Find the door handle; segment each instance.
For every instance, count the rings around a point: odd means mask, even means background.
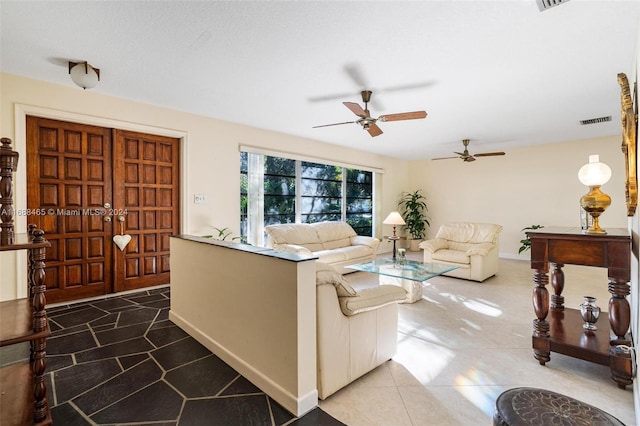
[[[108,223],[111,222],[111,217],[109,216],[105,216],[103,220]]]

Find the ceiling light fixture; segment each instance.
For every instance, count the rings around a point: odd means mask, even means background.
[[[84,89],[95,87],[100,79],[100,70],[93,67],[85,61],[81,62],[68,62],[69,73],[73,82]]]

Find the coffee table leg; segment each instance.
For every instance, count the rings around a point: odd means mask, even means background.
[[[399,286],[403,288],[407,291],[407,295],[405,299],[401,303],[414,303],[422,299],[422,283],[410,280],[380,275],[379,281],[381,285],[394,285]]]

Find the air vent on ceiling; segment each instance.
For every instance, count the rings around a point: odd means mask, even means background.
[[[544,11],[550,8],[560,5],[560,4],[568,2],[570,0],[536,0],[536,2],[540,11]]]
[[[612,116],[603,116],[605,117],[591,118],[593,119],[580,120],[580,124],[583,125],[597,124],[598,123],[608,122],[612,120]]]

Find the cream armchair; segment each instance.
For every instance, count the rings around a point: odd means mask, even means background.
[[[395,354],[397,346],[398,311],[397,303],[405,298],[407,292],[399,286],[383,285],[356,292],[341,275],[330,265],[316,261],[317,269],[316,277],[317,313],[317,385],[319,398],[324,399],[348,384],[390,359]]]
[[[434,239],[425,241],[420,244],[420,248],[424,250],[424,261],[442,263],[459,267],[443,275],[481,282],[494,275],[498,272],[498,250],[499,234],[503,227],[495,224],[473,223],[460,222],[443,224],[439,229]]]

